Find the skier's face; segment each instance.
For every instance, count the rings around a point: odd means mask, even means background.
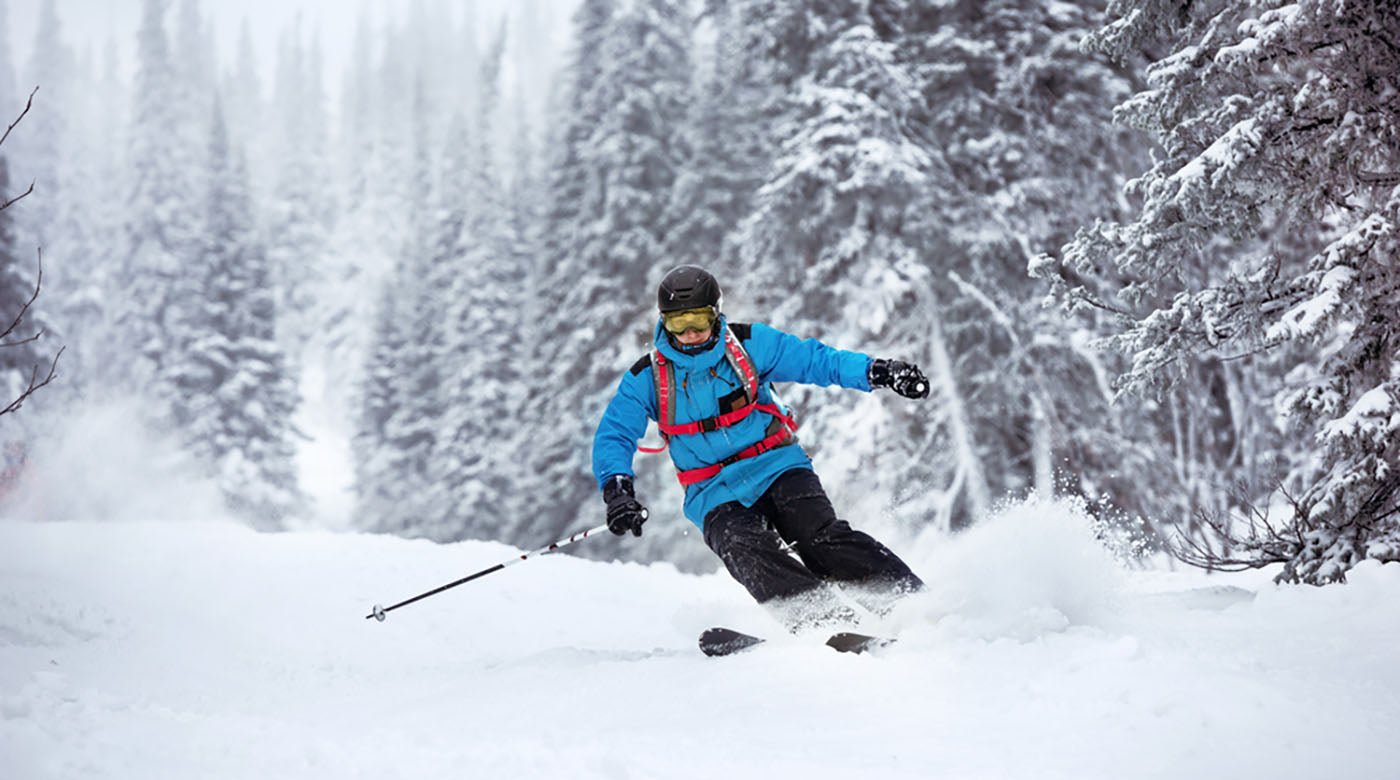
[[[711,336],[712,332],[712,328],[707,328],[703,331],[689,330],[678,334],[674,334],[675,339],[685,346],[694,346],[706,342]]]

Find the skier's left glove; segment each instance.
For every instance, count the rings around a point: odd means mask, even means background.
[[[871,387],[889,387],[901,396],[914,399],[921,399],[927,396],[930,388],[928,380],[916,365],[897,360],[873,359],[868,369],[868,379]]]
[[[610,531],[616,535],[622,535],[629,531],[635,536],[642,536],[642,526],[648,518],[648,511],[635,497],[632,478],[625,475],[615,475],[607,479],[602,488],[603,498],[607,506],[607,525]]]

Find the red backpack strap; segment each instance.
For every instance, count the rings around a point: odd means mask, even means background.
[[[706,419],[683,424],[675,424],[675,369],[659,350],[654,351],[651,361],[658,402],[658,427],[664,440],[668,441],[671,436],[708,432],[737,423],[755,410],[771,414],[780,424],[762,440],[719,463],[680,472],[678,476],[683,486],[709,479],[728,465],[795,441],[796,422],[776,404],[758,404],[759,376],[756,366],[734,333],[725,329],[725,356],[742,383],[745,396],[744,403],[730,412]],[[667,448],[664,444],[657,448],[639,447],[642,452],[657,453]]]
[[[663,440],[662,446],[656,447],[638,446],[639,451],[649,453],[660,453],[666,449],[670,431],[674,429],[675,415],[675,377],[674,368],[658,348],[652,356],[651,364],[658,402],[657,416],[658,424]]]
[[[781,424],[766,437],[753,445],[719,462],[694,469],[679,471],[677,477],[682,486],[687,486],[704,481],[718,474],[726,467],[741,460],[755,457],[775,448],[795,443],[796,421],[775,404],[756,405],[757,410],[766,412],[775,417]]]
[[[747,404],[752,404],[756,402],[758,395],[759,381],[758,372],[754,363],[732,330],[725,329],[725,356],[739,378],[743,382],[747,398]]]
[[[759,376],[755,365],[732,331],[726,329],[724,349],[726,358],[740,380],[745,400],[728,412],[708,418],[687,423],[674,424],[674,412],[659,427],[665,436],[686,435],[710,432],[734,425],[756,410],[759,385]],[[674,378],[670,383],[674,387]]]

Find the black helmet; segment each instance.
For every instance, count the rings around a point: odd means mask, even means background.
[[[697,266],[685,265],[669,271],[663,279],[658,290],[658,304],[660,313],[710,306],[718,309],[721,296],[720,286],[712,274]]]

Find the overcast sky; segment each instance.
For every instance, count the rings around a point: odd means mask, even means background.
[[[355,29],[362,10],[367,10],[376,25],[388,17],[398,18],[412,6],[410,0],[200,0],[204,14],[212,16],[222,59],[228,61],[234,51],[242,24],[246,20],[266,70],[269,74],[278,36],[301,14],[304,29],[319,35],[326,61],[328,87],[334,88],[351,50]],[[144,0],[0,0],[9,6],[9,34],[17,74],[23,82],[42,6],[54,2],[64,39],[79,52],[88,47],[99,56],[111,39],[125,61],[131,61]],[[534,0],[538,39],[549,41],[542,51],[538,42],[530,44],[521,55],[540,57],[554,64],[567,48],[570,15],[579,0]],[[525,4],[524,0],[422,0],[460,8],[463,3],[475,3],[479,20],[496,19],[506,8],[512,12],[512,29],[517,27]],[[168,18],[172,23],[181,0],[169,0],[171,11]]]

